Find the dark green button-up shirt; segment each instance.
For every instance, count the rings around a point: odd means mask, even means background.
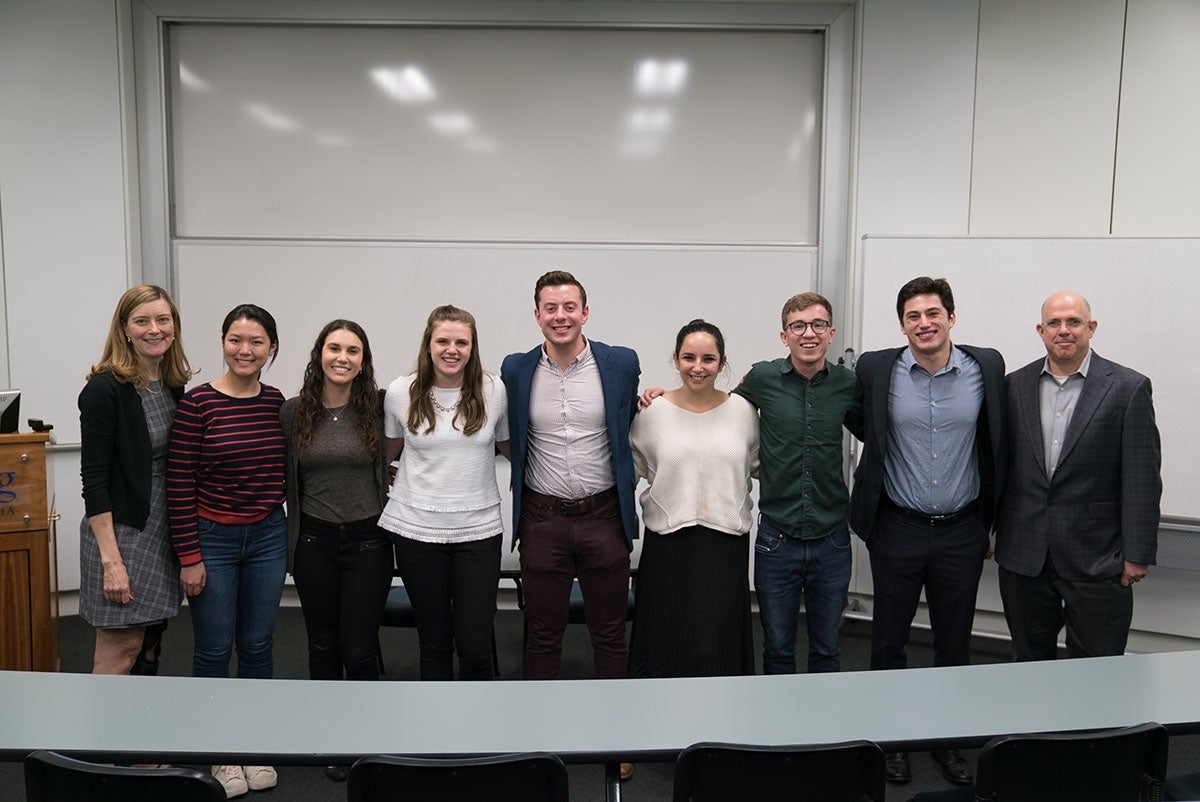
[[[842,366],[828,364],[810,380],[795,371],[788,357],[754,364],[740,386],[733,390],[751,402],[760,412],[759,512],[792,536],[807,539],[824,537],[846,522],[849,496],[843,469],[843,423],[852,412],[856,375]]]

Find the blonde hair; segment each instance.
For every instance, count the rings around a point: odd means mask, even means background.
[[[114,311],[101,359],[92,367],[84,379],[90,379],[98,373],[111,372],[119,381],[131,382],[141,389],[148,385],[149,377],[125,331],[129,318],[139,306],[158,300],[165,300],[172,314],[174,331],[172,340],[160,364],[160,377],[164,385],[172,388],[185,386],[196,371],[192,369],[183,350],[180,317],[177,307],[165,289],[155,285],[138,285],[127,290],[121,297]]]

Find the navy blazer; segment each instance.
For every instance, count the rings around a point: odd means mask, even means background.
[[[908,346],[865,353],[858,359],[856,366],[863,409],[863,432],[851,430],[865,444],[855,473],[849,516],[850,527],[865,541],[869,540],[875,528],[877,513],[884,494],[885,457],[888,437],[888,403],[893,365]],[[977,425],[976,451],[981,483],[976,513],[985,530],[990,531],[996,515],[1000,491],[1004,484],[1007,467],[1007,430],[1003,392],[1005,363],[1000,353],[994,349],[960,345],[980,366],[983,380],[983,401]]]
[[[1161,446],[1152,403],[1150,379],[1094,353],[1052,477],[1046,474],[1040,411],[1040,376],[1045,359],[1040,359],[1010,374],[1006,381],[1011,437],[1011,463],[997,522],[996,561],[1004,568],[1027,577],[1040,574],[1048,552],[1060,577],[1073,581],[1098,580],[1121,575],[1125,560],[1143,564],[1155,564],[1161,493]]]
[[[589,340],[601,379],[607,429],[624,531],[628,547],[632,550],[632,541],[637,535],[637,515],[634,495],[637,482],[629,439],[630,426],[637,409],[637,393],[640,370],[637,354],[631,349]],[[514,548],[520,536],[521,498],[524,484],[530,414],[530,398],[534,373],[539,359],[544,357],[543,345],[528,352],[511,354],[502,361],[501,375],[507,391],[511,454],[513,502],[513,542]]]

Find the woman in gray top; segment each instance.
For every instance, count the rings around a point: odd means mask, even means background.
[[[387,477],[382,434],[381,398],[375,380],[368,336],[356,322],[339,319],[328,323],[316,338],[299,395],[284,402],[279,416],[288,442],[287,484],[289,563],[302,606],[308,634],[310,678],[317,679],[376,680],[377,631],[394,569],[389,537],[376,525],[386,499]]]

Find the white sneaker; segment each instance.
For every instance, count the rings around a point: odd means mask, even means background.
[[[273,767],[267,766],[246,766],[241,767],[245,777],[246,783],[250,790],[258,791],[272,788],[277,785],[277,772]]]
[[[244,795],[249,791],[245,775],[241,766],[229,765],[212,765],[212,774],[221,784],[224,788],[227,798],[234,798]]]

